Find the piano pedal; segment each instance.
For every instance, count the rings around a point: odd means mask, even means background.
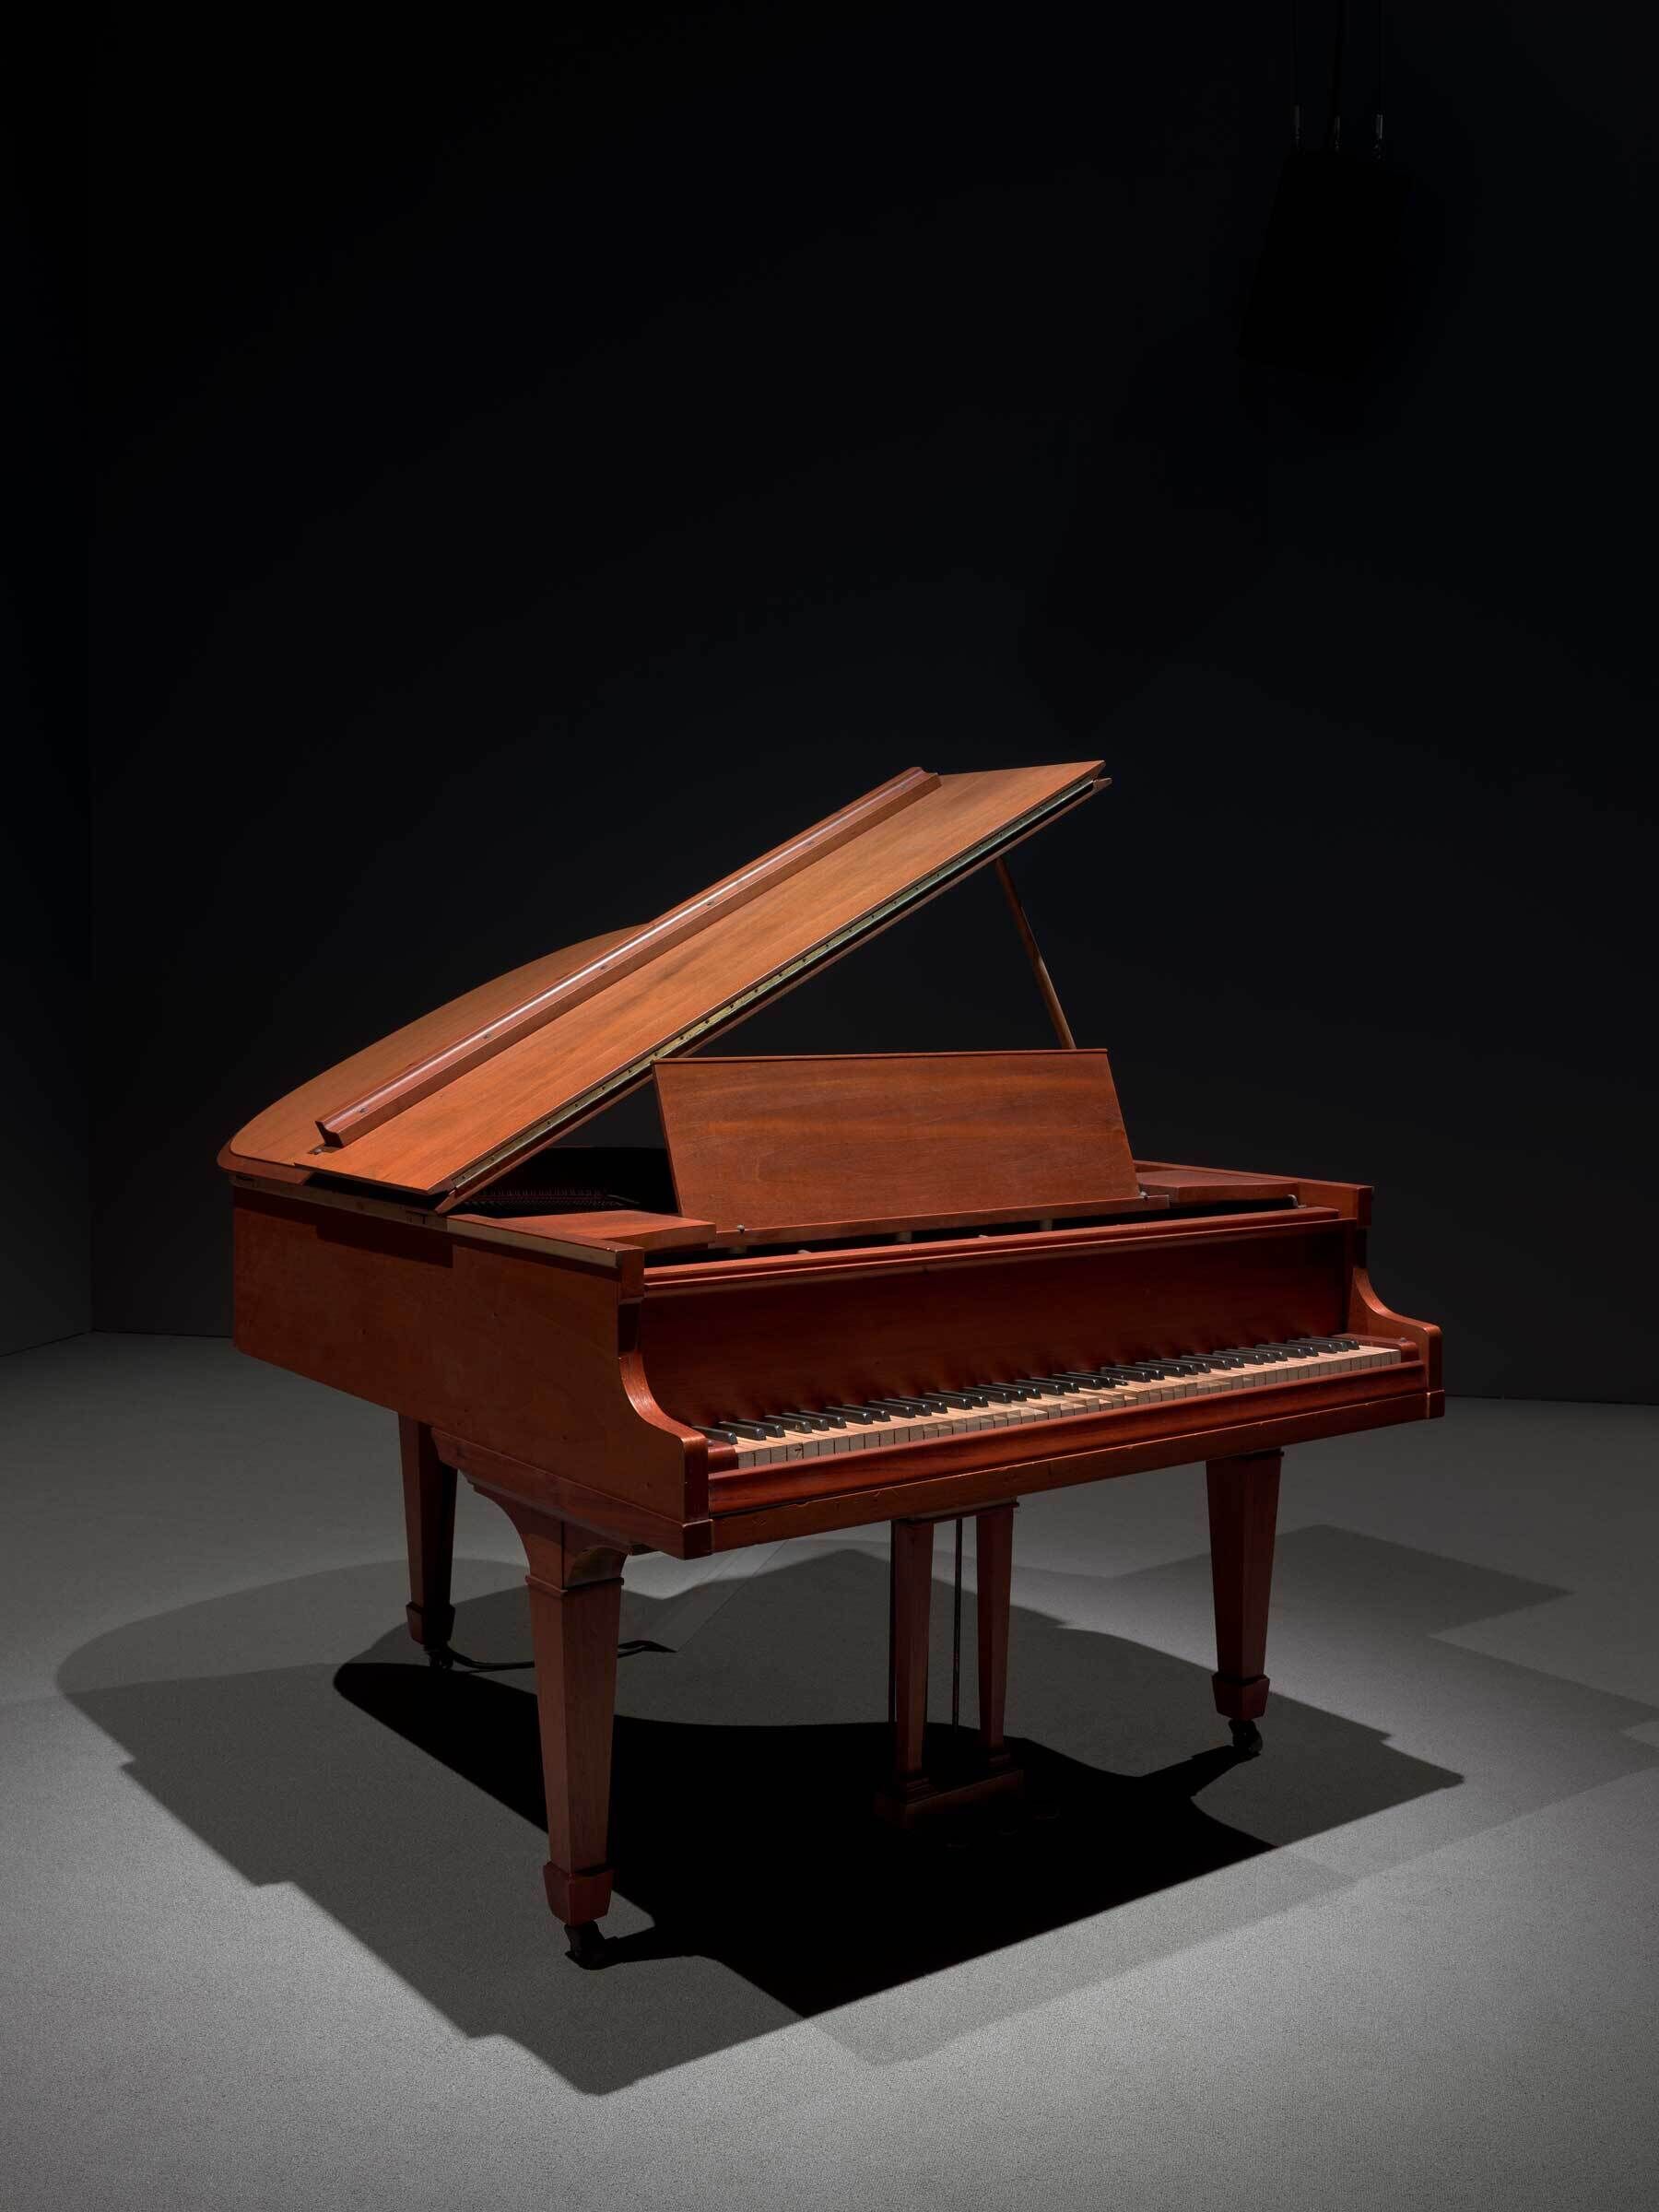
[[[1241,1759],[1259,1757],[1263,1747],[1263,1739],[1259,1728],[1253,1720],[1232,1720],[1230,1724],[1233,1750]]]
[[[606,1940],[596,1921],[563,1924],[568,1945],[568,1955],[578,1966],[589,1971],[600,1968],[606,1963],[607,1947]]]

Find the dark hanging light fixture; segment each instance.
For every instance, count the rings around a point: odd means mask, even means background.
[[[1343,145],[1343,97],[1348,0],[1338,0],[1323,142],[1315,147],[1303,142],[1298,0],[1290,0],[1292,136],[1241,329],[1240,349],[1245,359],[1263,366],[1345,381],[1359,380],[1372,367],[1390,331],[1398,288],[1405,182],[1384,153],[1383,135],[1384,6],[1376,0],[1376,62],[1369,140],[1347,151]]]

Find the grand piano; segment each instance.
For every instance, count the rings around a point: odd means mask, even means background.
[[[415,1640],[439,1666],[454,1664],[450,1579],[457,1475],[506,1511],[526,1552],[549,1842],[546,1893],[580,1963],[600,1963],[610,1893],[610,1771],[622,1572],[630,1552],[691,1557],[884,1521],[891,1525],[888,1775],[877,1809],[904,1825],[1021,1786],[1004,1733],[1014,1512],[1022,1496],[1152,1468],[1206,1462],[1217,1636],[1216,1704],[1241,1758],[1257,1753],[1267,1695],[1265,1636],[1281,1455],[1288,1444],[1432,1417],[1443,1410],[1439,1330],[1387,1310],[1365,1272],[1371,1192],[1362,1186],[1133,1158],[1105,1053],[1077,1048],[1007,870],[1008,851],[1102,789],[1100,762],[947,775],[911,769],[646,925],[587,939],[484,984],[306,1083],[250,1122],[219,1155],[234,1191],[236,1342],[243,1350],[398,1413]],[[748,1015],[979,870],[995,870],[1057,1035],[1053,1051],[743,1059],[703,1050]],[[930,1607],[938,1524],[955,1524],[959,1636],[961,1525],[971,1518],[976,1551],[977,1727],[944,1769],[926,1735]],[[623,1150],[578,1141],[595,1115],[653,1083],[665,1146]]]

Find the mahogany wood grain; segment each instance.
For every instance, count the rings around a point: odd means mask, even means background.
[[[907,1246],[875,1245],[830,1251],[745,1252],[741,1256],[690,1265],[665,1260],[653,1266],[646,1278],[653,1289],[678,1296],[724,1295],[738,1284],[789,1287],[798,1283],[882,1278],[893,1268],[934,1273],[1044,1256],[1087,1258],[1101,1247],[1152,1241],[1171,1248],[1207,1244],[1217,1240],[1300,1237],[1313,1226],[1335,1224],[1340,1218],[1335,1208],[1301,1207],[1254,1215],[1114,1221],[1102,1225],[988,1232]]]
[[[440,1456],[429,1426],[400,1414],[399,1436],[411,1598],[406,1612],[410,1634],[423,1648],[441,1647],[448,1644],[454,1619],[451,1591],[457,1481],[454,1467]]]
[[[441,1430],[434,1438],[440,1457],[504,1505],[511,1501],[557,1517],[599,1539],[681,1558],[707,1557],[712,1547],[712,1524],[707,1515],[683,1519],[653,1511],[627,1498],[597,1488],[559,1467],[499,1452]]]
[[[638,1298],[643,1249],[635,1239],[615,1240],[602,1233],[612,1215],[512,1217],[476,1214],[441,1214],[414,1200],[398,1201],[382,1194],[367,1195],[324,1180],[302,1181],[305,1205],[312,1209],[330,1210],[404,1225],[462,1241],[523,1250],[583,1268],[611,1273],[620,1279],[624,1297]],[[276,1179],[238,1171],[231,1175],[232,1189],[281,1197],[295,1188]],[[641,1217],[636,1218],[667,1220],[676,1217]]]
[[[531,1244],[511,1246],[310,1203],[309,1194],[235,1192],[235,1337],[241,1349],[409,1416],[433,1428],[530,1462],[580,1469],[583,1480],[676,1522],[702,1517],[706,1440],[661,1412],[641,1367],[636,1342],[637,1305],[618,1274],[547,1258]]]
[[[1087,779],[998,834],[995,839],[934,873],[862,919],[765,979],[753,992],[744,993],[653,1053],[645,1054],[617,1077],[592,1089],[507,1146],[500,1147],[432,1196],[441,1212],[462,1205],[508,1170],[528,1164],[552,1144],[569,1137],[647,1083],[656,1061],[675,1051],[700,1050],[812,980],[821,971],[899,924],[1002,853],[1010,852],[1110,784],[1110,778]]]
[[[379,1083],[478,1028],[512,1006],[580,968],[636,933],[628,929],[606,933],[551,952],[481,984],[369,1045],[285,1095],[244,1125],[220,1152],[220,1164],[229,1169],[245,1168],[261,1174],[306,1174],[323,1163],[316,1120],[335,1100]]]
[[[591,1239],[605,1245],[625,1245],[642,1252],[679,1250],[709,1245],[717,1234],[713,1222],[679,1216],[620,1208],[612,1210],[530,1216],[451,1214],[441,1218],[454,1226],[477,1223],[527,1238],[576,1241]]]
[[[897,776],[586,961],[581,967],[547,982],[512,1006],[383,1081],[359,1091],[317,1121],[318,1133],[330,1147],[344,1147],[513,1042],[638,970],[719,917],[737,911],[768,888],[773,887],[938,785],[938,776],[914,767]]]
[[[618,1629],[624,1551],[599,1544],[558,1520],[505,1501],[526,1552],[549,1853],[544,1875],[549,1906],[566,1926],[583,1924],[603,1916],[610,1904],[613,1878],[609,1845],[610,1791]]]
[[[1143,1186],[1166,1192],[1175,1205],[1201,1205],[1208,1201],[1263,1200],[1293,1197],[1304,1207],[1323,1206],[1364,1225],[1371,1218],[1371,1187],[1304,1178],[1198,1167],[1152,1160],[1136,1160],[1136,1171]]]
[[[1163,1193],[1172,1204],[1185,1206],[1214,1202],[1258,1201],[1268,1202],[1296,1197],[1296,1180],[1209,1169],[1182,1167],[1136,1161],[1136,1174],[1143,1187]]]
[[[1332,1207],[1344,1217],[1364,1227],[1371,1220],[1373,1194],[1371,1187],[1335,1182],[1324,1180],[1299,1178],[1297,1182],[1298,1203],[1304,1206],[1324,1206]]]
[[[1107,1055],[1100,1052],[1057,1051],[688,1060],[664,1063],[654,1071],[659,1105],[681,1212],[715,1220],[723,1236],[743,1230],[758,1238],[862,1232],[864,1224],[1037,1218],[1141,1199]]]
[[[805,1245],[851,1238],[887,1239],[947,1230],[989,1230],[1051,1218],[1030,1206],[1003,1206],[976,1210],[891,1216],[869,1218],[853,1217],[778,1225],[754,1232],[735,1230],[715,1232],[708,1241],[714,1248],[740,1252],[788,1242],[798,1255]],[[1161,1194],[1089,1202],[1069,1202],[1063,1211],[1072,1220],[1123,1218],[1170,1211],[1170,1201]]]
[[[1437,1325],[1411,1319],[1390,1310],[1375,1293],[1364,1265],[1356,1265],[1351,1277],[1346,1326],[1350,1333],[1402,1338],[1411,1343],[1424,1364],[1430,1390],[1440,1391],[1442,1382],[1442,1333]],[[1362,1261],[1364,1256],[1362,1244],[1356,1256]]]
[[[353,1178],[418,1192],[444,1192],[512,1164],[539,1146],[593,1086],[609,1083],[693,1028],[848,933],[862,933],[888,901],[907,897],[938,870],[960,867],[992,841],[1013,832],[1027,818],[1092,789],[1099,762],[952,775],[890,815],[664,950],[645,965],[453,1078],[356,1141],[341,1158]],[[305,1141],[285,1156],[314,1167],[315,1129]]]
[[[958,1389],[998,1378],[1327,1333],[1346,1324],[1351,1231],[1327,1217],[1283,1214],[1171,1225],[1167,1235],[1142,1234],[1139,1223],[1073,1240],[983,1239],[983,1257],[930,1247],[887,1247],[877,1265],[724,1274],[722,1261],[647,1273],[641,1310],[641,1352],[659,1402],[689,1425],[922,1389]]]
[[[1208,1461],[1206,1470],[1218,1663],[1213,1681],[1217,1710],[1231,1721],[1255,1721],[1265,1709],[1270,1680],[1264,1670],[1282,1452],[1270,1450]]]

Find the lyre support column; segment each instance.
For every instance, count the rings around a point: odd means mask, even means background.
[[[430,1428],[408,1417],[399,1416],[399,1437],[411,1597],[406,1613],[411,1636],[435,1659],[447,1650],[455,1617],[451,1598],[456,1492],[456,1472],[439,1459]]]
[[[1282,1452],[1272,1451],[1209,1462],[1206,1468],[1218,1669],[1213,1678],[1217,1710],[1230,1722],[1234,1743],[1243,1751],[1260,1748],[1260,1733],[1255,1724],[1265,1709],[1270,1683],[1264,1666]]]
[[[525,1545],[549,1846],[545,1879],[549,1906],[567,1929],[572,1955],[586,1963],[597,1953],[597,1933],[591,1925],[608,1910],[614,1872],[609,1861],[609,1813],[618,1630],[625,1552],[600,1537],[512,1500],[500,1500]]]
[[[947,1753],[943,1780],[929,1773],[925,1762],[930,1616],[935,1518],[899,1519],[891,1524],[892,1568],[889,1693],[892,1754],[890,1777],[876,1801],[878,1814],[900,1827],[952,1807],[1018,1791],[1024,1778],[1006,1750],[1003,1731],[1007,1662],[1013,1503],[984,1509],[975,1515],[981,1759],[965,1761]]]

